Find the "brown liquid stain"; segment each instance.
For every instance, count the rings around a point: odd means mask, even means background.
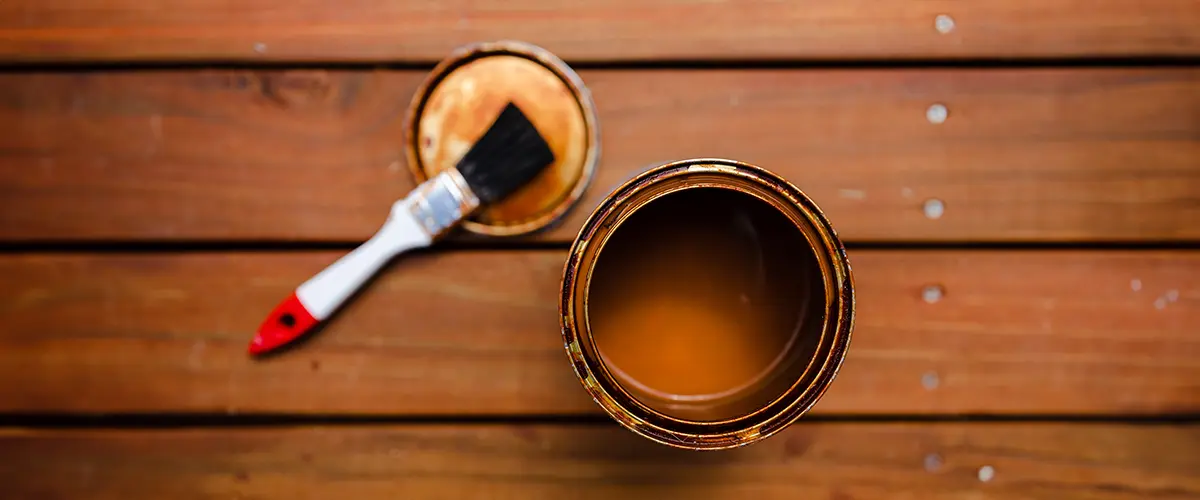
[[[579,103],[567,84],[548,68],[530,59],[512,55],[493,55],[469,62],[451,72],[431,90],[419,119],[417,132],[418,156],[427,175],[432,176],[445,169],[454,167],[471,146],[485,131],[508,102],[514,102],[526,114],[548,143],[557,160],[527,185],[500,202],[482,210],[473,219],[486,224],[517,225],[552,211],[563,203],[583,174],[587,155],[588,140],[585,118]]]
[[[774,207],[750,195],[726,189],[698,188],[669,194],[640,208],[614,231],[599,254],[588,290],[587,321],[605,366],[625,391],[647,406],[669,416],[688,420],[711,421],[736,418],[770,403],[799,378],[812,354],[819,333],[823,296],[815,257],[800,230]]]

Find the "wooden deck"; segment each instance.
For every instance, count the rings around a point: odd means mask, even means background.
[[[830,2],[663,0],[243,1],[8,0],[0,9],[0,285],[0,499],[391,498],[1181,499],[1200,498],[1200,5],[1193,0],[978,0],[853,0]],[[856,279],[857,322],[846,365],[811,415],[763,443],[728,452],[688,453],[648,442],[610,423],[576,380],[563,351],[556,302],[566,248],[590,211],[611,188],[653,163],[698,156],[734,157],[781,173],[819,203],[848,245]],[[282,356],[252,361],[244,348],[263,317],[289,290],[373,233],[391,203],[413,187],[403,150],[404,114],[415,89],[435,62],[460,44],[508,38],[540,44],[577,66],[598,107],[603,151],[592,188],[562,224],[537,236],[499,242],[462,236],[392,266],[318,335]],[[946,121],[931,124],[926,111],[945,105]],[[940,201],[945,211],[935,218],[925,208]]]

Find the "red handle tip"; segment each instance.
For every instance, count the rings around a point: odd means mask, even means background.
[[[249,345],[248,352],[253,355],[263,354],[283,346],[301,336],[318,323],[317,319],[303,306],[294,292],[275,308],[259,328],[254,338]]]

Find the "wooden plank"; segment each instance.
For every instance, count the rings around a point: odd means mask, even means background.
[[[990,58],[1161,55],[1194,55],[1200,52],[1200,6],[1189,0],[1112,0],[1100,3],[1083,0],[977,0],[969,3],[940,0],[914,0],[814,2],[671,0],[608,0],[587,2],[476,0],[453,0],[436,2],[363,0],[349,3],[332,0],[313,0],[299,4],[282,0],[250,0],[234,4],[188,0],[165,0],[152,5],[130,0],[77,0],[67,3],[10,0],[0,7],[0,59],[21,61],[262,60],[309,61],[436,61],[458,46],[483,40],[519,39],[537,43],[572,61],[645,61],[649,60]],[[935,28],[936,16],[950,15],[954,27],[944,35]]]
[[[0,412],[250,412],[336,414],[599,414],[570,369],[559,331],[556,303],[564,255],[561,251],[436,252],[409,258],[388,271],[312,341],[278,357],[255,362],[245,354],[245,346],[267,311],[297,284],[340,256],[337,252],[10,255],[0,259],[0,386]],[[1200,408],[1200,252],[1051,251],[852,251],[857,286],[856,330],[845,366],[815,412],[848,414],[1135,414],[1196,413]],[[926,286],[942,286],[943,298],[931,304],[922,298]]]
[[[10,499],[239,498],[659,498],[998,499],[1179,499],[1200,497],[1200,427],[1193,425],[1155,425],[1000,423],[911,424],[803,423],[748,448],[710,453],[687,452],[655,444],[613,426],[516,425],[331,427],[171,430],[0,430],[0,476]],[[990,480],[981,481],[980,469],[991,467]]]
[[[553,241],[570,241],[593,206],[615,186],[650,164],[691,157],[724,156],[755,163],[785,175],[819,203],[845,239],[880,241],[1004,241],[1195,240],[1200,237],[1200,83],[1200,69],[884,70],[599,70],[582,72],[597,100],[603,131],[601,169],[586,197],[561,225],[538,237]],[[391,202],[413,187],[403,159],[403,114],[422,73],[407,71],[219,71],[0,74],[0,240],[219,240],[362,241],[377,228]],[[938,126],[926,122],[925,111],[932,103],[946,103],[950,119]],[[947,209],[939,219],[926,218],[921,207],[929,199],[941,199]]]

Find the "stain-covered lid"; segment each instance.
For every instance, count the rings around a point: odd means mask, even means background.
[[[581,78],[562,61],[544,49],[523,42],[504,41],[476,44],[460,48],[437,66],[415,95],[408,114],[407,143],[408,163],[417,181],[421,182],[456,164],[488,127],[508,102],[514,102],[530,119],[549,144],[556,160],[529,183],[498,203],[484,208],[461,225],[470,232],[494,236],[519,235],[539,230],[559,220],[582,195],[594,173],[599,155],[599,137],[595,108]]]

